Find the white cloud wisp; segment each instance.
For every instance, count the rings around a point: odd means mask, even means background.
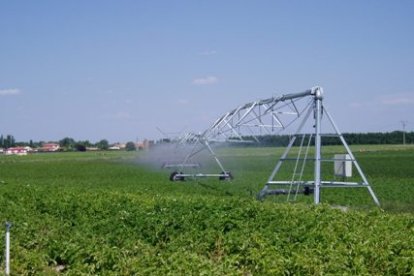
[[[22,92],[18,89],[3,89],[5,90],[0,90],[0,95],[16,95],[21,93]]]
[[[207,56],[215,55],[218,53],[214,50],[208,50],[210,51],[205,51],[200,53],[200,55]]]
[[[218,79],[216,77],[212,76],[209,77],[196,79],[192,81],[193,84],[198,85],[205,85],[214,84],[218,82]]]
[[[180,99],[176,101],[176,104],[183,105],[185,105],[189,103],[188,100],[184,99]]]
[[[414,105],[414,98],[402,97],[398,98],[392,98],[384,100],[381,103],[384,105]]]

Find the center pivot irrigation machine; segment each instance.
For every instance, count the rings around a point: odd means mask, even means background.
[[[323,89],[319,87],[314,87],[303,92],[283,95],[253,102],[242,105],[218,118],[209,128],[199,135],[188,135],[180,143],[190,145],[189,153],[184,157],[182,164],[175,164],[176,169],[170,176],[170,181],[181,181],[187,178],[208,177],[217,177],[221,180],[231,180],[234,176],[225,169],[211,145],[218,142],[237,143],[250,143],[259,142],[262,135],[275,135],[291,126],[295,126],[296,130],[290,137],[289,144],[278,161],[265,186],[257,195],[257,199],[261,200],[267,195],[287,195],[287,200],[296,200],[298,194],[313,194],[315,204],[320,202],[320,188],[347,187],[366,187],[375,202],[379,206],[379,201],[344,138],[323,103]],[[198,168],[193,161],[194,157],[206,149],[219,167],[222,172],[218,174],[192,173],[184,173],[185,168]],[[330,141],[335,138],[343,147],[341,154],[334,154],[329,151],[322,153],[323,139]],[[280,180],[288,175],[281,170],[286,166],[289,176],[287,180]],[[352,167],[356,168],[357,174],[352,176]],[[330,173],[325,168],[334,168],[334,173]],[[321,165],[327,162],[331,163],[331,167]]]

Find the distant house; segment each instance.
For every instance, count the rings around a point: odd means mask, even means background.
[[[28,151],[28,149],[32,149],[29,147],[11,147],[7,149],[2,152],[6,155],[27,155]]]
[[[54,152],[59,150],[60,149],[60,145],[57,143],[44,143],[40,149],[39,147],[39,151],[42,152]]]
[[[150,144],[148,140],[144,140],[143,142],[136,142],[135,145],[136,149],[147,149],[149,148],[149,144]]]
[[[125,149],[126,145],[125,143],[115,143],[115,144],[111,146],[111,148],[124,149]]]

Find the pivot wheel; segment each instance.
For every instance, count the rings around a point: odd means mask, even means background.
[[[170,181],[185,181],[185,177],[180,174],[182,174],[180,171],[180,173],[176,171],[175,171],[171,173],[170,177]]]
[[[221,181],[225,180],[229,181],[233,179],[234,178],[231,172],[230,171],[226,172],[223,171],[219,177],[220,182]]]

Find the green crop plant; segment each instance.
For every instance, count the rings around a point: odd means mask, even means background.
[[[282,198],[270,198],[261,203],[255,200],[256,193],[262,188],[282,151],[278,148],[246,148],[220,149],[218,154],[236,177],[233,181],[220,181],[216,179],[200,179],[177,182],[169,181],[169,172],[139,163],[141,153],[67,153],[21,156],[0,156],[0,206],[1,222],[11,221],[11,275],[20,275],[414,275],[414,176],[412,170],[414,151],[378,147],[368,151],[356,152],[356,156],[382,204],[381,208],[375,207],[366,191],[350,189],[322,190],[322,205],[313,205],[311,199],[303,197],[300,203],[284,203]],[[347,205],[346,210],[332,208],[332,204]],[[0,238],[0,247],[4,248],[4,239]]]

